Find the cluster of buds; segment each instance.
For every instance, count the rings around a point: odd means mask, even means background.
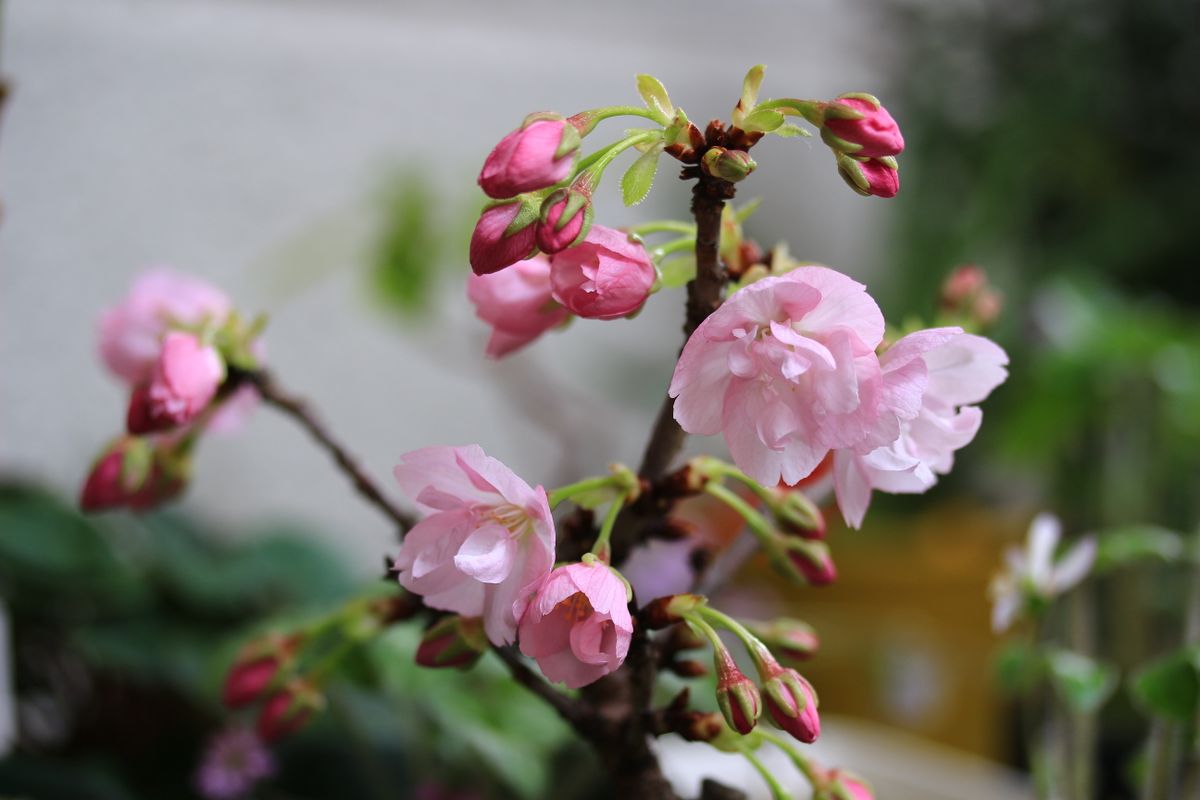
[[[717,703],[729,728],[745,737],[754,731],[765,709],[774,725],[803,743],[813,743],[821,732],[817,696],[811,684],[795,669],[781,665],[768,646],[746,626],[711,607],[702,595],[684,594],[659,599],[645,606],[640,617],[651,630],[684,623],[696,634],[707,639],[713,650]],[[741,670],[731,652],[719,636],[717,628],[728,630],[740,640],[756,669],[759,681],[754,681]]]
[[[153,507],[180,494],[187,482],[192,448],[202,430],[228,430],[239,425],[258,400],[254,389],[230,377],[258,368],[261,354],[260,335],[264,319],[246,325],[220,290],[196,279],[167,272],[151,272],[138,279],[123,302],[103,314],[100,327],[100,353],[110,371],[130,387],[125,426],[128,434],[110,444],[95,463],[85,483],[80,505],[89,512],[124,506],[139,510]]]
[[[899,191],[898,165],[895,157],[904,150],[904,140],[896,122],[875,96],[864,93],[849,93],[821,106],[821,135],[824,142],[834,151],[839,173],[849,186],[861,195],[893,198]]]
[[[231,709],[241,709],[262,701],[256,725],[260,738],[267,742],[275,741],[303,727],[315,711],[323,707],[324,697],[314,684],[295,674],[295,664],[300,650],[306,641],[299,633],[285,636],[270,636],[246,646],[227,674],[222,696],[224,704]]]

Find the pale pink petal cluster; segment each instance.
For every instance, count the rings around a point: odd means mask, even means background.
[[[548,576],[522,610],[519,641],[522,652],[536,660],[543,673],[552,681],[576,688],[589,684],[617,669],[625,660],[633,633],[633,623],[628,608],[627,586],[613,569],[599,561],[576,563],[557,568]]]
[[[162,338],[170,327],[196,327],[207,321],[221,323],[233,309],[228,297],[214,286],[195,278],[163,270],[145,273],[135,282],[126,298],[118,305],[105,312],[100,319],[100,350],[102,358],[112,372],[133,385],[149,380],[158,360]]]
[[[993,602],[992,624],[994,631],[1001,632],[1009,628],[1027,606],[1029,600],[1048,601],[1074,587],[1088,575],[1096,559],[1098,544],[1095,536],[1082,537],[1060,557],[1055,556],[1062,534],[1062,526],[1058,518],[1048,513],[1041,513],[1034,518],[1029,529],[1025,548],[1010,548],[1006,553],[1006,571],[993,578],[990,590]]]
[[[499,461],[486,455],[477,444],[463,447],[430,447],[405,454],[394,473],[402,489],[426,516],[407,533],[395,564],[402,586],[423,597],[428,606],[469,616],[483,616],[488,639],[496,644],[512,643],[518,626],[513,604],[535,589],[550,571],[555,555],[555,531],[546,493],[541,486],[532,488]]]
[[[550,278],[550,259],[539,255],[492,274],[468,276],[467,294],[479,318],[492,326],[493,330],[485,351],[489,357],[499,358],[517,350],[536,339],[544,332],[562,323],[568,316],[567,310],[553,299]]]
[[[978,405],[1006,378],[1007,354],[990,340],[951,327],[918,331],[900,339],[879,357],[883,378],[883,399],[878,432],[855,448],[838,449],[834,457],[835,487],[839,504],[848,525],[860,527],[874,489],[892,493],[923,493],[953,467],[953,453],[973,440],[983,417]]]
[[[877,431],[884,383],[875,351],[884,337],[884,317],[862,285],[827,267],[807,266],[753,283],[734,294],[693,333],[682,352],[670,386],[675,418],[686,432],[705,435],[723,433],[736,465],[762,485],[795,484],[810,474],[830,450],[855,446]]]
[[[211,402],[226,374],[225,362],[215,348],[202,342],[195,335],[178,331],[166,333],[149,383],[135,389],[129,410],[128,427],[131,433],[145,433],[186,424],[196,418]]]

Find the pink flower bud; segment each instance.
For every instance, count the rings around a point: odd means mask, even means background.
[[[783,536],[782,546],[791,565],[810,585],[818,586],[833,583],[837,577],[837,572],[828,547],[823,542],[808,540],[792,536]]]
[[[453,615],[441,618],[425,631],[415,657],[416,664],[431,668],[452,668],[467,669],[473,666],[488,648],[488,642],[484,632],[481,619]]]
[[[875,795],[869,784],[863,779],[853,774],[837,769],[830,771],[826,777],[826,781],[822,787],[814,796],[814,800],[874,800]]]
[[[738,182],[744,179],[756,168],[756,164],[745,150],[731,150],[721,147],[712,147],[706,151],[701,162],[702,170],[710,176],[731,182]]]
[[[121,440],[104,453],[93,467],[86,480],[80,498],[80,507],[85,511],[92,512],[123,506],[133,493],[123,480],[126,440]]]
[[[274,634],[250,644],[229,669],[223,689],[222,696],[223,703],[229,708],[240,708],[255,702],[271,685],[290,662],[303,640],[298,634],[288,636]]]
[[[896,161],[893,157],[871,158],[863,159],[842,154],[837,159],[839,173],[849,186],[863,196],[876,196],[886,198],[894,197],[899,191],[899,179]]]
[[[826,535],[826,522],[822,512],[803,492],[789,488],[781,490],[781,498],[772,505],[771,509],[778,524],[784,532],[809,540],[823,540]]]
[[[500,358],[521,348],[533,341],[546,331],[560,324],[568,318],[568,311],[553,299],[550,281],[550,262],[545,256],[538,255],[493,274],[468,276],[467,296],[475,308],[476,316],[493,327],[493,331],[486,347],[486,354],[492,358]]]
[[[498,199],[505,199],[516,195],[550,186],[567,178],[571,171],[574,156],[580,145],[579,131],[563,118],[535,119],[504,137],[487,158],[477,181],[487,196]]]
[[[774,663],[767,666],[771,670],[763,687],[763,696],[767,709],[777,726],[804,743],[813,743],[820,735],[820,726],[817,697],[810,683],[792,668],[785,668]]]
[[[718,679],[716,693],[718,705],[728,725],[740,734],[745,735],[753,730],[761,713],[761,697],[757,685],[739,669],[727,649],[722,649],[714,652],[714,663]]]
[[[189,422],[208,406],[226,375],[224,360],[213,346],[204,345],[192,334],[174,331],[164,338],[161,351],[149,384],[135,389],[131,398],[127,420],[129,431],[136,434],[169,429]]]
[[[111,445],[97,461],[86,479],[80,498],[80,508],[90,513],[121,507],[143,510],[156,506],[177,496],[185,486],[186,464],[185,456],[172,450],[167,442],[156,442],[140,437],[124,437]]]
[[[819,648],[819,638],[815,630],[809,625],[799,620],[788,618],[778,618],[766,623],[747,623],[747,627],[777,656],[792,661],[802,661],[811,658]]]
[[[584,239],[592,225],[593,209],[590,196],[585,192],[575,189],[561,189],[550,195],[542,205],[541,218],[536,230],[536,237],[539,248],[545,253],[553,254],[578,244]]]
[[[986,273],[981,267],[974,265],[964,265],[955,269],[944,281],[941,292],[941,305],[943,310],[971,321],[980,326],[987,326],[996,320],[1002,308],[1002,300],[1000,294],[991,287]]]
[[[257,730],[260,737],[264,742],[276,741],[298,730],[306,724],[314,712],[323,705],[324,698],[316,688],[302,681],[296,681],[269,697],[262,707],[257,723]]]
[[[512,202],[490,206],[483,211],[473,231],[469,251],[469,259],[474,273],[478,275],[490,274],[517,262],[530,258],[536,251],[536,236],[537,208],[524,198]]]
[[[648,296],[656,277],[654,266],[642,245],[629,239],[625,233],[595,224],[581,244],[553,255],[551,259],[551,281],[555,299],[576,315],[587,318],[612,319],[630,314],[640,308]]]
[[[835,148],[859,157],[874,158],[897,155],[904,150],[905,144],[898,125],[888,111],[874,98],[867,95],[844,96],[830,103],[826,109],[825,130],[833,134],[841,142],[828,142]]]

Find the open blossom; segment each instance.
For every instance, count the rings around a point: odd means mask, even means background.
[[[135,389],[129,406],[128,427],[131,433],[144,433],[167,429],[190,422],[205,409],[214,397],[226,374],[225,363],[215,347],[205,344],[192,334],[173,330],[165,336],[149,383]]]
[[[574,314],[584,318],[613,319],[633,313],[644,303],[656,278],[656,271],[644,247],[639,243],[631,240],[626,233],[599,225],[593,225],[582,243],[556,253],[551,258],[551,281],[555,298]]]
[[[829,268],[805,265],[780,276],[765,278],[737,291],[692,334],[681,355],[670,386],[675,418],[686,432],[704,435],[723,433],[737,467],[763,485],[794,484],[809,475],[831,449],[856,446],[873,430],[879,415],[882,379],[875,351],[883,336],[885,320],[863,285]]]
[[[938,475],[947,474],[953,465],[953,453],[973,440],[983,416],[976,404],[985,399],[1006,377],[1007,356],[1001,348],[986,338],[964,333],[957,327],[922,330],[905,336],[883,353],[879,360],[883,376],[883,402],[876,433],[854,449],[839,449],[834,456],[835,485],[839,506],[849,526],[860,526],[874,489],[894,493],[923,493],[936,483]]]
[[[478,178],[478,183],[488,196],[501,200],[552,185],[568,178],[580,140],[577,130],[564,119],[537,119],[505,136],[489,154]]]
[[[549,573],[555,554],[555,532],[547,497],[541,485],[533,489],[502,463],[486,455],[477,444],[463,447],[430,447],[404,454],[394,472],[399,484],[426,517],[406,534],[395,564],[401,586],[423,597],[427,606],[470,616],[483,616],[487,638],[496,645],[512,643],[518,623],[513,611],[513,603],[532,589]]]
[[[610,567],[598,561],[590,563],[574,563],[555,569],[538,588],[536,594],[518,604],[518,613],[521,617],[519,640],[522,652],[536,660],[543,673],[552,681],[565,683],[571,689],[589,684],[614,671],[624,662],[632,636],[633,624],[627,605],[627,586]]]
[[[171,325],[196,326],[207,320],[219,322],[225,319],[231,310],[231,304],[227,296],[218,289],[198,279],[163,270],[147,272],[135,282],[128,295],[121,303],[105,312],[100,319],[100,350],[103,360],[112,372],[132,384],[148,381],[159,357],[161,340]]]
[[[1097,555],[1097,542],[1094,536],[1083,537],[1059,558],[1054,555],[1062,534],[1060,521],[1050,513],[1040,513],[1031,523],[1025,548],[1011,548],[1006,552],[1007,570],[993,579],[990,589],[993,602],[992,624],[994,631],[1001,632],[1007,629],[1024,610],[1044,604],[1080,583],[1091,569]]]
[[[468,298],[475,307],[477,317],[491,325],[493,330],[486,347],[486,354],[492,358],[500,358],[523,347],[551,328],[562,323],[569,315],[566,309],[553,300],[550,282],[550,262],[545,256],[535,256],[496,273],[485,275],[469,275],[467,291]]]

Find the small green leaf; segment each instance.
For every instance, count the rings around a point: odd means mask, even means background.
[[[741,126],[745,131],[752,131],[771,132],[781,127],[785,122],[785,116],[778,111],[770,109],[760,109],[752,112],[745,117]]]
[[[666,289],[682,287],[694,278],[696,273],[696,265],[694,256],[689,255],[667,260],[660,267],[662,289]]]
[[[743,222],[755,213],[762,204],[762,197],[757,197],[751,199],[743,205],[735,209],[735,217],[738,222]]]
[[[1147,525],[1139,525],[1101,532],[1098,536],[1098,545],[1095,571],[1106,571],[1142,560],[1157,560],[1171,563],[1179,560],[1185,553],[1184,539],[1177,533],[1157,526]]]
[[[670,122],[675,115],[675,111],[666,89],[658,79],[646,74],[637,75],[637,89],[649,109],[662,117],[663,123]]]
[[[1024,644],[1014,643],[1008,645],[995,657],[993,666],[998,684],[1003,691],[1010,694],[1019,695],[1027,693],[1037,686],[1041,679],[1045,670],[1045,660],[1043,654],[1037,649]]]
[[[1051,650],[1045,658],[1053,684],[1060,697],[1075,711],[1081,713],[1092,713],[1099,709],[1112,694],[1118,683],[1118,670],[1111,664],[1099,662],[1081,654],[1066,650]]]
[[[1133,678],[1132,691],[1141,706],[1151,715],[1183,722],[1193,719],[1200,705],[1200,646],[1194,645],[1157,660],[1139,671]]]
[[[648,194],[653,184],[657,172],[658,160],[661,151],[659,147],[654,147],[638,157],[625,173],[621,181],[623,200],[626,206],[635,205],[643,201]]]
[[[801,137],[811,137],[811,132],[800,126],[791,123],[787,123],[776,128],[770,132],[775,135],[786,138]]]

